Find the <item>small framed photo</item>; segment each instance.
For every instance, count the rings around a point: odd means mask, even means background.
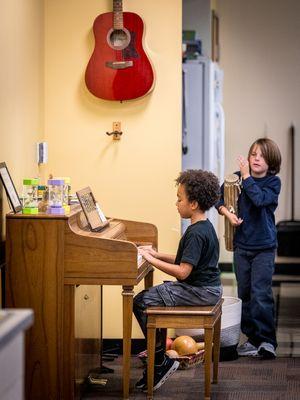
[[[219,62],[220,60],[220,51],[219,28],[219,18],[213,9],[212,14],[212,26],[211,30],[212,42],[212,52],[211,57],[212,61]]]
[[[99,231],[109,224],[105,216],[95,199],[90,187],[87,187],[83,189],[76,192],[76,194],[80,203],[86,218],[92,231]]]
[[[22,210],[22,205],[19,197],[12,180],[5,162],[1,162],[0,165],[0,176],[8,198],[11,205],[14,213],[16,213]]]

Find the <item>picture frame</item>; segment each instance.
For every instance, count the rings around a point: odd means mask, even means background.
[[[76,192],[77,197],[90,227],[91,231],[99,231],[109,224],[104,214],[97,203],[93,194],[89,186],[85,188],[80,190]]]
[[[213,9],[212,13],[212,17],[211,21],[212,25],[211,26],[211,46],[212,44],[211,53],[211,57],[212,61],[217,62],[221,61],[220,60],[220,49],[219,30],[219,18],[215,11]]]
[[[16,213],[22,210],[22,205],[19,197],[12,179],[8,170],[7,166],[5,162],[1,162],[0,165],[0,177],[6,192],[9,202],[14,213]]]

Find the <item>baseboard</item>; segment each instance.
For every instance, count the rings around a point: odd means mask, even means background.
[[[103,339],[103,357],[105,362],[105,355],[109,356],[112,355],[122,355],[123,353],[122,349],[123,339]],[[235,360],[237,357],[236,349],[237,345],[233,345],[235,346],[230,346],[221,348],[220,361],[228,361]],[[142,351],[146,349],[145,339],[132,339],[131,344],[131,355],[135,356]],[[95,345],[89,342],[97,340],[95,339],[84,339],[84,342],[86,342],[86,348],[95,348]]]
[[[76,353],[87,354],[95,354],[100,347],[99,343],[99,339],[89,338],[84,338],[82,339],[76,339],[75,343],[76,349]],[[115,354],[119,355],[123,354],[123,339],[117,338],[112,339],[103,339],[102,344],[103,350],[103,354]],[[131,339],[131,354],[135,355],[146,349],[146,344],[144,339]]]
[[[223,272],[234,272],[233,265],[233,263],[219,263],[219,267],[222,273]]]
[[[300,263],[275,263],[275,270],[274,275],[278,274],[279,275],[300,275]],[[219,267],[222,273],[223,272],[234,272],[234,270],[233,263],[219,263]]]
[[[115,338],[117,339],[103,339],[103,350],[104,354],[108,353],[112,353],[123,354],[123,339]],[[146,344],[145,339],[139,338],[140,339],[135,338],[131,340],[131,353],[132,355],[136,355],[142,351],[146,349]]]

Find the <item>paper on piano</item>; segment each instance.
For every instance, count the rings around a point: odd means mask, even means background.
[[[143,259],[143,256],[138,252],[137,256],[137,260],[138,264],[142,263]]]
[[[144,249],[144,250],[148,249],[152,249],[153,248],[152,244],[150,245],[139,245],[138,248],[138,263],[142,262],[143,256],[140,254],[139,249]]]

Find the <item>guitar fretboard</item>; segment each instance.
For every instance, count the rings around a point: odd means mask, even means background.
[[[114,29],[123,29],[123,13],[122,0],[113,0],[113,15],[114,13],[113,19],[113,23]]]

